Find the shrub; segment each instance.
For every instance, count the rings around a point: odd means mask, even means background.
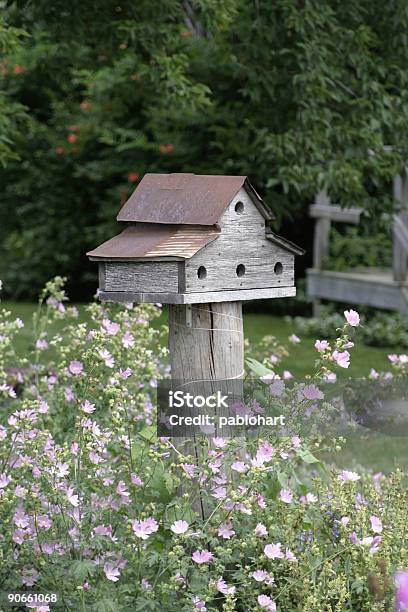
[[[361,324],[358,329],[356,336],[359,341],[367,345],[374,346],[394,347],[396,346],[407,348],[408,344],[407,318],[397,313],[388,313],[376,311],[375,313],[368,316],[361,316]],[[329,306],[324,309],[319,317],[288,317],[287,320],[291,322],[298,333],[310,336],[323,336],[327,338],[332,338],[336,337],[336,332],[343,324],[343,316],[337,312],[333,312],[333,308]]]
[[[201,459],[198,463],[183,446],[174,447],[170,438],[157,438],[153,425],[154,411],[152,398],[158,376],[167,374],[162,364],[166,349],[154,348],[160,333],[149,324],[159,312],[158,306],[123,306],[89,305],[90,323],[77,323],[75,309],[66,306],[61,278],[46,285],[35,320],[35,340],[31,356],[16,356],[13,341],[23,322],[13,321],[8,313],[0,310],[0,391],[1,395],[0,458],[0,582],[2,591],[20,589],[59,594],[59,610],[162,610],[171,611],[322,610],[389,610],[394,600],[392,574],[408,565],[408,550],[400,545],[408,537],[405,517],[407,494],[399,471],[389,478],[327,468],[318,457],[325,449],[339,445],[336,440],[267,437],[249,442],[244,453],[239,441],[216,438],[201,440]],[[350,319],[333,345],[320,344],[314,380],[332,376],[336,366],[344,367],[355,319]],[[248,366],[271,382],[276,380],[276,373],[252,359]],[[67,322],[63,332],[48,336],[48,324],[58,318]],[[396,372],[403,372],[403,361],[395,360]],[[45,612],[49,605],[27,605]]]

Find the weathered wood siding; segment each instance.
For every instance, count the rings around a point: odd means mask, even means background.
[[[186,263],[185,293],[212,291],[265,288],[270,287],[290,286],[294,284],[294,255],[265,238],[265,220],[259,212],[244,189],[241,189],[229,206],[220,221],[221,235],[213,242],[202,249]],[[198,278],[198,269],[203,265],[206,270],[206,278]],[[241,276],[237,275],[237,265],[245,265],[245,273]],[[243,206],[242,212],[236,212],[235,207],[238,202],[242,202]],[[277,274],[274,269],[277,262],[282,265],[281,273]]]
[[[162,293],[118,291],[100,291],[99,298],[103,301],[121,302],[152,303],[159,302],[173,304],[185,304],[204,303],[210,300],[214,302],[241,301],[261,299],[292,297],[296,296],[296,286],[278,287],[255,289],[245,289],[233,290],[184,293]]]
[[[177,293],[179,289],[179,262],[106,262],[100,266],[105,265],[104,273],[100,273],[100,278],[104,279],[104,287],[99,286],[102,291],[121,292]]]

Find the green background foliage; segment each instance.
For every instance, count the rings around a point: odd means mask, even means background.
[[[19,1],[2,3],[3,13],[0,25],[0,117],[1,206],[0,211],[1,276],[9,295],[31,297],[52,274],[68,275],[72,297],[88,297],[96,285],[96,269],[86,261],[85,252],[118,230],[114,216],[145,172],[186,172],[248,175],[277,217],[276,228],[310,250],[312,223],[306,224],[306,209],[317,189],[325,185],[343,205],[361,205],[374,216],[391,209],[390,180],[407,158],[408,114],[408,6],[405,0],[379,4],[378,0],[354,0],[345,4],[337,0],[232,0],[88,1]]]

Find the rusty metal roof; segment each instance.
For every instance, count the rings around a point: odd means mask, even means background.
[[[188,259],[206,245],[216,239],[220,233],[219,227],[215,226],[210,227],[178,225],[165,225],[145,223],[139,223],[135,225],[130,225],[121,233],[86,254],[92,259],[119,259],[168,258]]]
[[[264,205],[261,199],[245,176],[198,175],[185,173],[165,174],[155,174],[147,173],[143,178],[131,196],[124,205],[117,216],[117,221],[157,223],[162,224],[214,225],[218,222],[229,204],[241,187],[245,187],[254,203],[267,221],[273,219],[273,215]]]

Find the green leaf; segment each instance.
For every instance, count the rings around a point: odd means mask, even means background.
[[[269,374],[273,374],[272,370],[268,369],[268,368],[258,361],[252,358],[246,358],[246,363],[251,371],[252,371],[260,377],[265,376]]]
[[[95,603],[95,610],[98,612],[116,612],[119,608],[118,602],[110,598],[105,598]]]
[[[299,448],[297,449],[296,450],[296,454],[306,463],[310,464],[321,463],[319,459],[318,459],[311,453],[309,449],[305,449]]]
[[[94,562],[85,559],[83,560],[72,561],[70,568],[70,572],[77,581],[82,582],[89,576],[93,574],[97,569]]]

